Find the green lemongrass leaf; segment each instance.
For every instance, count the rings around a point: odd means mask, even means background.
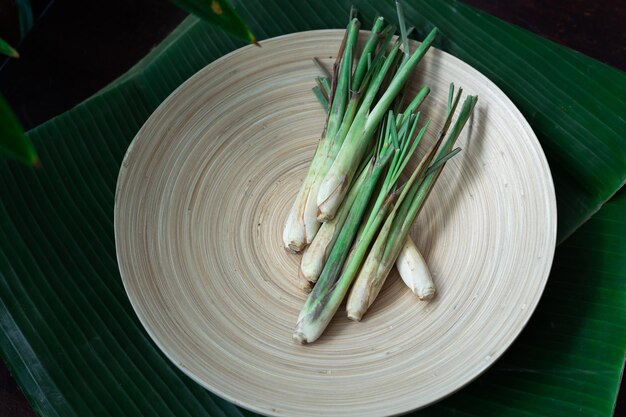
[[[376,48],[375,54],[377,55],[382,53],[384,55],[387,51],[392,40],[395,35],[396,29],[395,25],[389,23],[381,32],[379,36],[379,42]]]
[[[390,127],[389,131],[390,131],[391,142],[396,150],[400,148],[400,145],[398,137],[398,133],[396,129],[396,122],[395,117],[392,111],[388,111],[388,119],[387,123]]]
[[[324,267],[316,285],[310,294],[300,314],[300,318],[312,312],[324,297],[334,284],[338,278],[350,248],[355,238],[369,201],[372,194],[375,190],[378,180],[390,158],[391,153],[385,153],[381,148],[380,157],[372,159],[369,165],[369,174],[365,181],[361,187],[362,189],[354,202],[346,219],[339,235]]]
[[[375,22],[364,46],[354,72],[352,87],[355,90],[359,90],[364,77],[370,65],[371,55],[374,53],[375,49],[379,42],[379,36],[384,24],[384,19],[380,17],[375,20]]]
[[[450,159],[460,153],[462,149],[458,147],[451,151],[446,154],[439,157],[432,163],[428,170],[427,170],[425,175],[427,176],[431,174],[437,170],[438,168],[444,164]]]
[[[318,208],[318,219],[323,220],[332,219],[348,189],[358,164],[365,152],[370,145],[374,130],[366,131],[365,126],[369,118],[369,109],[372,102],[382,81],[390,67],[399,49],[399,44],[396,42],[390,53],[385,60],[380,70],[375,75],[373,79],[369,84],[364,98],[345,138],[331,166],[324,176],[320,183],[316,201]]]
[[[375,99],[373,103],[374,107],[378,103],[384,94],[388,89],[391,83],[401,64],[403,57],[403,53],[399,53],[395,56],[391,66],[391,68],[384,77],[380,87],[379,88]],[[394,106],[394,109],[390,104],[387,109],[391,109],[395,112],[398,111],[399,101],[401,101],[403,93],[405,89],[406,84],[398,93],[392,102],[398,103],[398,106]],[[397,42],[401,47],[401,40],[398,38]]]
[[[2,54],[15,58],[19,58],[19,54],[16,49],[15,49],[9,44],[4,40],[0,37],[0,54]]]
[[[407,142],[410,138],[408,137],[407,133],[411,125],[412,118],[404,118],[402,114],[398,114],[395,118],[396,123],[396,127],[398,130],[398,137],[402,139],[401,143],[399,145],[400,150],[405,147]]]
[[[316,81],[319,85],[321,89],[324,93],[327,98],[331,97],[330,96],[331,83],[330,78],[322,77],[316,77]]]
[[[328,70],[317,57],[314,57],[313,60],[314,63],[317,67],[322,73],[323,74],[323,78],[325,78],[328,80],[332,79],[332,75]],[[330,83],[329,85],[329,92],[330,90]]]
[[[330,159],[334,160],[346,137],[351,127],[358,110],[361,99],[361,92],[353,92],[351,95],[339,129],[334,137],[331,151],[329,154]]]
[[[461,97],[463,89],[459,88],[457,93],[455,97],[454,90],[454,84],[451,82],[450,86],[448,98],[448,104],[446,116],[444,123],[440,131],[440,136],[445,136],[453,119],[453,117]]]
[[[395,97],[401,90],[414,69],[426,53],[439,33],[438,29],[434,28],[427,36],[404,64],[402,64],[392,81],[389,87],[385,92],[368,117],[365,129],[368,131],[373,130],[386,110],[391,104]]]
[[[403,48],[403,63],[409,59],[410,53],[407,28],[406,27],[403,9],[399,1],[396,1],[396,7],[399,26],[400,29]]]
[[[390,168],[385,176],[382,187],[380,189],[368,216],[362,227],[357,240],[358,245],[361,241],[361,236],[367,236],[372,232],[372,228],[378,228],[381,223],[376,220],[381,208],[387,200],[393,189],[396,189],[397,182],[402,171],[408,162],[425,132],[428,125],[428,121],[418,134],[411,152],[403,155],[400,151],[397,146],[393,146],[393,155]],[[385,136],[384,140],[388,147],[391,141],[392,145],[396,127],[396,123],[391,112],[386,122],[388,130]],[[422,172],[431,159],[426,158],[421,161],[416,171]],[[400,188],[401,192],[397,204],[402,202],[407,192],[402,188]],[[409,180],[409,184],[416,179],[414,178]]]
[[[326,109],[328,106],[328,99],[326,95],[319,86],[316,86],[312,88],[312,90],[316,98],[322,107]]]
[[[170,0],[176,5],[186,11],[195,15],[233,35],[250,43],[257,44],[257,40],[253,33],[245,23],[231,4],[229,0]]]
[[[399,148],[399,152],[396,158],[393,160],[389,170],[389,174],[387,177],[390,179],[398,169],[407,152],[413,136],[413,131],[417,124],[419,118],[411,116],[411,117],[405,119],[406,121],[405,123],[408,128],[408,123],[411,123],[411,131],[407,135],[407,128],[401,130],[398,135],[401,139],[401,143]]]
[[[411,114],[416,112],[419,107],[423,102],[430,92],[430,88],[428,86],[424,86],[409,104],[405,110],[402,119],[403,120]]]
[[[437,168],[425,177],[422,183],[416,186],[412,186],[405,205],[408,209],[401,218],[400,228],[396,232],[398,236],[406,238],[409,229],[414,220],[417,216],[445,165],[445,156],[450,153],[452,147],[460,134],[471,114],[477,102],[477,96],[468,96],[465,100],[458,116],[450,132],[441,146],[436,155],[435,160],[441,159],[443,162],[438,164]],[[397,246],[393,248],[399,250]],[[460,96],[460,90],[458,96]]]
[[[39,166],[39,159],[30,138],[25,134],[20,123],[8,104],[0,94],[0,154],[7,156],[29,166]]]
[[[339,65],[337,82],[331,98],[330,96],[331,106],[326,135],[333,140],[340,128],[350,96],[350,83],[352,64],[352,59],[358,37],[360,22],[353,18],[350,22],[346,31],[345,42],[342,48]]]
[[[382,52],[378,55],[383,61],[383,63],[379,70],[374,74],[372,80],[368,86],[363,102],[359,110],[359,112],[366,121],[366,126],[374,124],[374,119],[371,118],[370,108],[385,78],[394,64],[400,46],[400,42],[395,42],[390,52],[385,57]],[[370,128],[372,133],[374,129],[383,118],[384,113],[378,114],[377,112],[376,117],[376,124]]]
[[[410,149],[407,153],[402,153],[399,159],[400,163],[399,165],[393,174],[392,183],[396,183],[409,161],[414,154],[417,147],[421,141],[430,123],[430,118],[421,129],[413,141]]]
[[[477,102],[478,98],[477,96],[468,96],[464,101],[463,105],[455,123],[452,128],[448,136],[443,144],[437,157],[446,153],[449,152],[454,144],[465,124],[469,118]],[[458,93],[453,107],[455,107],[461,94],[462,89],[459,88],[459,93]],[[448,126],[453,112],[450,112],[450,119],[446,121]],[[441,132],[445,135],[445,131]]]
[[[451,111],[452,107],[452,103],[454,96],[454,84],[452,81],[449,86],[449,90],[447,108],[447,113],[446,118],[448,118],[449,117],[451,112],[453,113],[455,111]]]

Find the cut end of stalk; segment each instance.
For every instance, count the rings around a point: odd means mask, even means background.
[[[293,340],[298,343],[302,345],[304,345],[308,343],[308,341],[305,335],[301,332],[296,330],[293,334]]]
[[[310,293],[315,285],[316,281],[317,281],[317,277],[313,278],[309,277],[302,269],[300,266],[299,271],[299,280],[298,278],[299,285],[302,290],[307,293]],[[305,254],[306,252],[306,248],[304,252]]]
[[[303,243],[289,242],[285,247],[286,251],[293,254],[297,254],[303,251],[306,245]]]
[[[306,245],[306,230],[304,222],[299,222],[297,216],[297,208],[296,201],[289,214],[283,230],[283,243],[286,250],[291,253],[298,253],[302,251]]]
[[[434,286],[423,288],[419,290],[416,294],[419,300],[422,301],[429,301],[435,298],[436,294],[436,290]]]
[[[361,320],[363,316],[364,312],[360,311],[347,310],[347,318],[353,321],[361,321]]]

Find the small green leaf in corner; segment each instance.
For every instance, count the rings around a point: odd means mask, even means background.
[[[40,162],[33,145],[28,137],[24,132],[21,125],[8,104],[0,94],[0,153],[27,165],[36,167],[40,166]]]
[[[19,58],[19,53],[14,48],[1,38],[0,39],[0,54],[2,54],[15,58]]]
[[[239,38],[254,44],[260,46],[251,30],[240,17],[232,5],[228,0],[170,0],[175,4],[184,10],[195,15],[212,24]]]

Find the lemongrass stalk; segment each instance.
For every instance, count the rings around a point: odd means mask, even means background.
[[[307,301],[311,300],[301,312],[292,337],[298,342],[304,344],[313,342],[319,338],[338,309],[349,288],[350,284],[360,267],[364,257],[367,252],[367,244],[359,244],[351,254],[343,269],[339,278],[331,287],[320,296],[315,297],[311,297],[315,291],[316,286],[309,297]],[[382,208],[379,216],[377,216],[377,221],[382,222],[386,213],[393,202],[395,195],[391,195],[386,201]],[[374,232],[365,237],[363,241],[370,243],[374,236]]]
[[[306,245],[312,241],[320,226],[317,216],[317,209],[314,199],[309,199],[311,189],[319,172],[325,168],[328,150],[332,143],[331,139],[335,134],[345,110],[345,103],[349,88],[349,80],[351,68],[352,52],[355,48],[359,25],[358,20],[354,19],[350,23],[344,36],[334,67],[333,83],[329,98],[330,106],[323,137],[318,144],[315,154],[289,214],[283,230],[283,242],[286,249],[294,253],[302,251]]]
[[[305,303],[299,317],[312,314],[318,303],[334,285],[342,269],[350,248],[354,240],[360,224],[364,216],[369,200],[375,189],[378,181],[390,159],[392,153],[386,143],[371,161],[368,167],[366,178],[361,186],[354,202],[331,250],[317,283]],[[293,337],[298,340],[295,332]]]
[[[396,43],[385,60],[382,66],[368,87],[367,92],[342,145],[328,172],[321,182],[317,196],[318,220],[327,221],[333,218],[347,191],[357,166],[369,144],[374,131],[370,132],[369,137],[364,134],[370,106],[385,76],[391,67],[399,48],[399,43]]]
[[[325,263],[353,204],[368,174],[367,165],[361,172],[341,206],[334,219],[323,224],[310,245],[305,248],[301,261],[300,272],[300,276],[308,283],[307,286],[312,288],[321,273]]]
[[[346,108],[350,94],[350,81],[352,68],[353,54],[355,50],[360,26],[360,22],[356,19],[352,19],[349,26],[343,54],[341,58],[337,82],[333,96],[326,133],[327,137],[334,138],[341,124]]]
[[[317,86],[320,91],[324,96],[326,100],[327,101],[328,101],[330,93],[331,86],[330,83],[330,79],[323,77],[317,76],[319,77],[315,77],[315,81]],[[328,108],[327,104],[324,108],[324,110]]]
[[[394,237],[393,241],[397,242],[397,230],[392,230],[393,226],[397,229],[400,223],[396,221],[396,216],[400,210],[399,219],[405,218],[409,209],[409,203],[404,202],[411,202],[425,177],[429,177],[431,169],[427,169],[442,143],[448,128],[460,95],[453,101],[454,88],[451,84],[449,95],[448,110],[445,121],[437,140],[431,147],[430,151],[425,155],[404,186],[398,202],[386,220],[384,225],[366,259],[365,264],[355,282],[348,298],[347,307],[347,316],[353,320],[360,320],[377,295],[388,272],[387,263],[383,262],[387,247],[390,234]],[[436,161],[432,166],[441,165],[440,161]]]
[[[328,106],[328,98],[327,96],[320,86],[316,86],[312,88],[312,90],[316,98],[321,105],[325,108]]]
[[[359,270],[370,245],[387,216],[399,194],[402,198],[407,192],[403,189],[390,193],[399,177],[399,171],[412,155],[407,152],[417,121],[417,117],[413,116],[407,120],[406,125],[401,127],[401,134],[398,138],[395,116],[390,114],[380,130],[380,135],[377,142],[382,154],[393,155],[391,165],[384,178],[383,184],[379,191],[367,220],[360,229],[355,242],[350,251],[339,278],[332,286],[326,285],[318,294],[314,289],[299,317],[294,334],[294,338],[301,343],[309,343],[317,339],[322,333],[338,308],[350,285]],[[425,158],[418,169],[422,170],[426,169],[430,160]],[[425,131],[425,126],[413,141],[418,143]],[[384,147],[392,149],[385,151]],[[413,124],[409,130],[409,123]]]
[[[382,119],[386,111],[407,80],[409,76],[432,44],[439,31],[435,28],[431,32],[406,62],[402,64],[381,98],[370,112],[370,107],[387,72],[392,65],[399,48],[397,41],[388,56],[383,67],[369,87],[367,93],[351,127],[331,167],[321,183],[317,197],[317,203],[319,212],[318,218],[322,220],[331,220],[346,194],[355,172],[357,166],[376,128]]]
[[[420,300],[430,300],[434,298],[436,294],[436,288],[427,264],[410,236],[407,236],[396,260],[395,265],[402,280]]]
[[[340,126],[326,149],[326,154],[325,163],[322,164],[316,177],[310,188],[307,204],[307,208],[317,213],[317,202],[316,198],[322,181],[328,171],[331,167],[348,133],[351,128],[362,101],[365,92],[369,86],[370,82],[375,78],[379,71],[384,65],[384,51],[380,51],[376,56],[373,61],[369,62],[369,67],[365,75],[358,80],[359,87],[358,90],[353,91],[347,106]],[[325,222],[332,219],[321,216],[317,220]],[[370,56],[370,47],[366,53]],[[382,33],[387,33],[387,27]],[[387,37],[382,42],[387,42]]]
[[[352,82],[352,89],[355,91],[359,90],[366,73],[368,64],[368,57],[374,54],[376,46],[379,44],[379,36],[384,24],[384,18],[378,17],[374,23],[370,33],[361,53],[361,55],[355,69]]]
[[[427,86],[423,86],[414,98],[409,104],[404,111],[403,115],[398,119],[398,124],[403,123],[408,116],[416,111],[423,102],[430,92],[430,88]]]
[[[392,81],[389,87],[385,92],[383,96],[371,112],[367,120],[366,131],[374,130],[382,117],[391,104],[396,95],[398,94],[417,65],[429,49],[440,31],[434,27],[417,49],[413,52],[408,60],[402,64]]]
[[[314,57],[313,59],[314,63],[322,73],[323,77],[321,78],[325,78],[329,81],[332,77],[330,73],[327,69],[318,58]],[[329,90],[330,92],[330,87]]]
[[[446,157],[467,121],[477,100],[476,96],[470,96],[465,101],[458,117],[450,133],[437,152],[437,159],[444,160],[433,170],[426,171],[426,175],[421,182],[415,182],[408,188],[407,197],[394,208],[387,221],[391,220],[391,226],[388,236],[393,236],[391,240],[382,235],[380,240],[385,239],[384,250],[381,257],[380,252],[372,253],[368,255],[379,260],[374,272],[370,274],[361,276],[356,281],[348,301],[349,310],[347,315],[358,320],[366,312],[378,295],[405,242],[412,224],[417,216],[445,165]],[[444,126],[449,126],[455,105],[449,106],[447,121]],[[379,250],[380,246],[376,241],[375,245]],[[455,103],[458,101],[459,94]]]
[[[409,198],[414,187],[421,184],[432,159],[440,146],[441,141],[437,141],[431,148],[429,152],[423,157],[418,165],[403,188],[396,205],[386,219],[384,224],[365,260],[363,268],[361,268],[354,284],[350,292],[347,303],[347,314],[349,319],[356,320],[360,320],[370,304],[368,302],[377,296],[371,292],[381,289],[377,285],[380,278],[380,266],[384,256],[387,242],[393,227],[397,212],[399,207],[403,207],[403,203]]]
[[[408,38],[408,34],[405,23],[403,9],[400,3],[396,0],[396,7],[399,25],[400,29],[404,55],[403,58],[403,62],[406,62],[409,58],[410,54]]]

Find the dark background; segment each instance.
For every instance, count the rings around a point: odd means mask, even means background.
[[[20,60],[8,59],[0,62],[0,90],[15,111],[25,129],[29,129],[69,109],[93,94],[126,71],[156,45],[182,21],[187,14],[165,0],[133,0],[85,1],[69,0],[50,4],[50,0],[31,0],[35,15],[40,15],[31,32],[18,45],[19,31],[12,17],[15,12],[10,1],[0,1],[0,36],[16,45],[21,55]],[[469,4],[561,44],[565,45],[622,70],[626,70],[626,1],[622,0],[483,0],[464,0]],[[0,417],[22,417],[35,415],[2,362],[0,362]],[[615,415],[626,415],[626,393],[621,389]]]

